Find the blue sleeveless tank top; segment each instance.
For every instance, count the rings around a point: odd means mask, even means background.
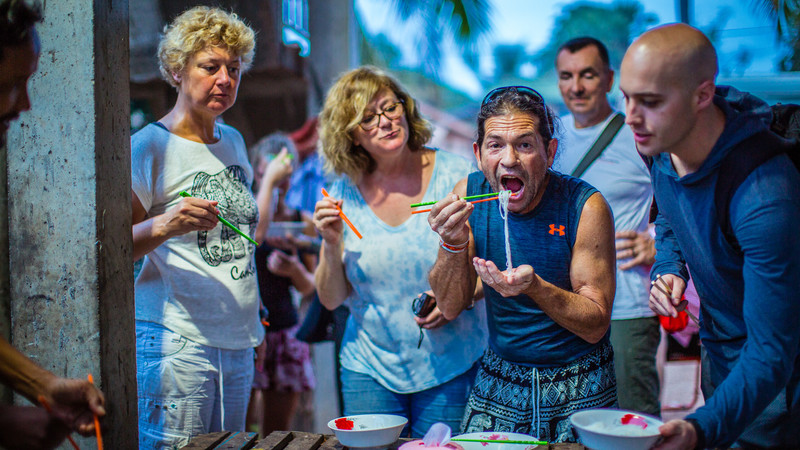
[[[509,238],[512,266],[530,265],[541,278],[567,291],[572,291],[570,276],[570,262],[582,209],[587,199],[598,191],[582,180],[548,170],[549,180],[543,197],[534,210],[524,214],[508,213]],[[521,365],[539,367],[553,367],[565,365],[590,352],[608,340],[608,334],[597,344],[591,344],[556,323],[538,307],[535,301],[526,295],[505,298],[490,287],[484,284],[488,320],[489,344],[493,351],[505,360]],[[477,257],[492,261],[503,271],[506,267],[504,224],[499,212],[498,202],[476,203],[469,221],[474,237]],[[474,172],[468,178],[467,195],[490,193],[492,189],[482,172]]]

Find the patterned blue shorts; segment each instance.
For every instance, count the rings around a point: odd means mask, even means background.
[[[462,424],[462,429],[465,433],[490,431],[499,432],[512,432],[532,435],[549,442],[577,442],[568,417],[576,411],[593,408],[617,406],[617,395],[613,361],[613,350],[607,342],[593,351],[566,366],[540,369],[515,364],[502,359],[489,348],[485,352],[469,399]]]

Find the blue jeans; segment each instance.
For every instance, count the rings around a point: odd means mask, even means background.
[[[176,449],[186,445],[192,436],[223,430],[243,431],[254,369],[253,359],[254,355],[253,349],[229,350],[206,346],[190,340],[156,323],[136,321],[137,383],[139,422],[139,448],[150,450]]]
[[[477,362],[468,371],[447,382],[423,391],[407,394],[395,393],[385,388],[369,375],[348,370],[343,368],[341,372],[341,381],[345,415],[370,414],[394,414],[409,418],[408,422],[400,437],[409,437],[422,438],[434,423],[441,422],[450,426],[454,434],[458,432],[469,395],[478,367]]]

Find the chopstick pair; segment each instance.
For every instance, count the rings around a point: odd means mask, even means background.
[[[339,204],[334,204],[339,211],[339,215],[343,220],[355,234],[359,239],[362,239],[362,236],[352,223],[347,217],[342,210],[338,205]],[[331,198],[324,187],[321,190],[323,195],[327,198]]]
[[[664,279],[662,279],[660,274],[657,273],[656,280],[651,281],[651,285],[659,290],[663,293],[668,297],[672,298],[672,290],[671,288]],[[687,305],[684,310],[688,316],[692,319],[695,324],[699,326],[699,321],[697,317],[689,310]]]
[[[93,417],[96,433],[97,442],[98,450],[103,450],[103,443],[101,431],[99,421],[98,415],[93,413]],[[87,378],[90,383],[94,384],[93,375],[89,373]]]
[[[500,192],[493,193],[481,194],[471,196],[463,197],[463,200],[469,201],[471,203],[478,203],[482,202],[495,200],[499,199]],[[423,206],[432,205],[439,201],[429,201],[420,203],[412,204],[409,206],[412,208]],[[412,214],[417,214],[431,211],[431,209],[425,209],[423,210],[418,210],[412,211]],[[481,199],[479,200],[473,200],[475,199]],[[489,197],[491,198],[484,198]]]
[[[501,440],[479,439],[461,439],[457,438],[451,438],[450,441],[463,442],[491,443],[502,444],[513,444],[536,445],[548,445],[549,443],[545,441],[540,441],[532,440],[534,441],[520,440]]]
[[[217,215],[218,220],[238,234],[248,240],[255,245],[258,246],[258,243],[248,235],[243,232],[231,223],[225,219],[221,215]],[[179,195],[186,198],[191,198],[191,196],[188,192],[184,191],[180,191]]]
[[[93,417],[96,434],[98,450],[103,450],[103,444],[101,431],[99,421],[98,415],[93,413]],[[37,398],[38,402],[43,406],[48,413],[52,414],[53,412],[52,408],[43,395],[39,395]],[[77,444],[71,435],[67,435],[67,438],[75,450],[81,450]],[[90,383],[94,384],[94,382],[92,374],[88,374],[87,378]]]
[[[38,395],[37,399],[40,405],[50,414],[54,413],[53,412],[52,408],[43,395]],[[67,438],[75,450],[81,450],[77,444],[71,435],[67,434]]]

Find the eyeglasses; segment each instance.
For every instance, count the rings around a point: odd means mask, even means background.
[[[385,107],[382,112],[375,114],[367,113],[361,121],[359,125],[365,131],[369,131],[377,127],[380,122],[380,116],[383,116],[390,121],[398,118],[403,115],[404,111],[403,101],[400,100]]]
[[[502,94],[509,91],[513,91],[533,97],[533,99],[541,103],[545,113],[546,128],[552,137],[552,131],[549,118],[549,112],[544,99],[539,92],[531,88],[524,86],[505,86],[503,87],[499,87],[492,90],[485,96],[481,103],[481,108],[491,103]]]

